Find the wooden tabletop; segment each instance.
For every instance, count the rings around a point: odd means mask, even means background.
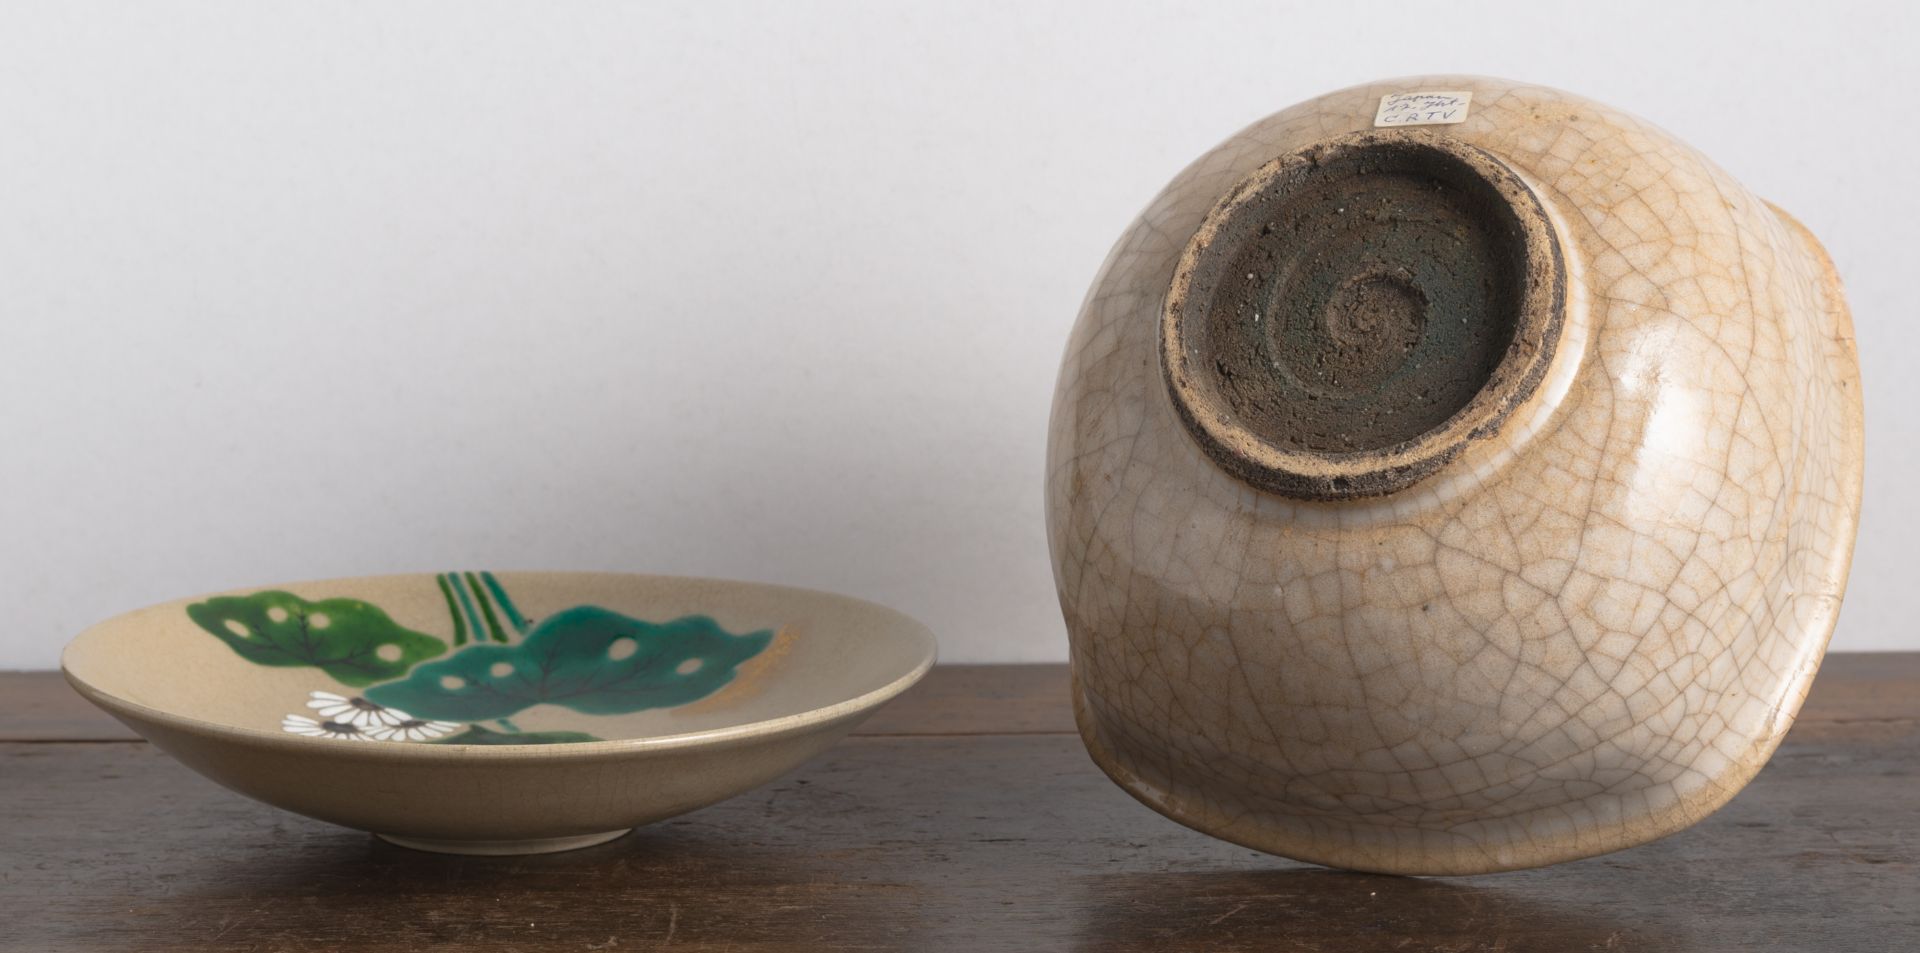
[[[1585,951],[1920,951],[1920,653],[1830,656],[1792,734],[1757,780],[1727,807],[1694,828],[1645,847],[1551,868],[1472,878],[1422,879],[1340,873],[1265,856],[1190,832],[1131,800],[1091,765],[1072,729],[1064,666],[942,667],[828,754],[768,787],[593,849],[537,857],[483,858],[421,854],[254,803],[203,780],[89,707],[51,673],[0,673],[0,951],[135,950],[249,951],[530,950],[1012,950]]]

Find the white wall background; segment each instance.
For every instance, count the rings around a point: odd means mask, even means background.
[[[842,590],[902,607],[936,628],[949,661],[1057,661],[1066,653],[1045,556],[1040,493],[1045,422],[1056,363],[1086,284],[1125,223],[1187,161],[1253,119],[1314,94],[1374,78],[1430,71],[1479,72],[1553,84],[1631,109],[1690,140],[1823,237],[1849,283],[1864,361],[1870,426],[1867,514],[1837,649],[1919,649],[1920,586],[1908,578],[1919,525],[1915,295],[1920,21],[1909,4],[1454,3],[1389,6],[1333,0],[1118,7],[1102,2],[937,8],[894,4],[502,4],[16,3],[0,8],[0,533],[0,667],[51,667],[69,635],[105,615],[197,591],[318,576],[457,568],[599,568],[735,576]]]

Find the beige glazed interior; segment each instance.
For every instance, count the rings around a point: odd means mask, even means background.
[[[63,669],[79,691],[194,769],[235,790],[283,808],[429,849],[483,853],[524,853],[584,846],[727,797],[775,778],[836,741],[877,706],[910,686],[932,665],[935,643],[924,627],[893,610],[830,594],[750,583],[631,575],[543,573],[453,573],[374,577],[261,587],[155,606],[109,620],[78,636],[64,654]]]
[[[1844,590],[1861,493],[1862,437],[1857,363],[1849,317],[1832,267],[1810,234],[1683,143],[1637,118],[1558,90],[1456,75],[1399,79],[1336,92],[1259,121],[1183,170],[1123,236],[1093,284],[1068,346],[1052,413],[1046,491],[1050,548],[1072,644],[1077,717],[1092,756],[1127,791],[1173,819],[1229,840],[1299,859],[1368,871],[1465,874],[1534,866],[1617,850],[1680,830],[1726,802],[1760,769],[1789,727],[1822,657]],[[1375,125],[1387,95],[1426,91],[1458,93],[1458,114],[1408,128]]]

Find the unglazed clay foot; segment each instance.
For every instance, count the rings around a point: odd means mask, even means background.
[[[1130,794],[1179,822],[1237,843],[1312,862],[1382,872],[1459,875],[1541,865],[1630,847],[1684,828],[1725,803],[1760,769],[1789,727],[1824,651],[1844,590],[1862,487],[1861,406],[1851,322],[1830,262],[1809,233],[1682,143],[1634,117],[1558,91],[1491,79],[1425,76],[1346,89],[1261,120],[1191,165],[1155,199],[1116,247],[1094,283],[1069,344],[1053,408],[1046,497],[1056,580],[1072,643],[1076,713],[1091,755]]]
[[[611,842],[627,835],[632,829],[624,829],[580,835],[546,838],[502,840],[469,840],[418,838],[395,835],[376,834],[381,839],[401,847],[428,852],[482,856],[510,856],[555,853],[581,849]]]

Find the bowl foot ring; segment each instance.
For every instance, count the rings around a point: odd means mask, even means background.
[[[631,828],[617,830],[559,837],[503,840],[475,840],[420,838],[375,833],[377,838],[399,846],[422,851],[441,853],[486,856],[504,856],[554,853],[581,849],[607,843],[631,833]]]

